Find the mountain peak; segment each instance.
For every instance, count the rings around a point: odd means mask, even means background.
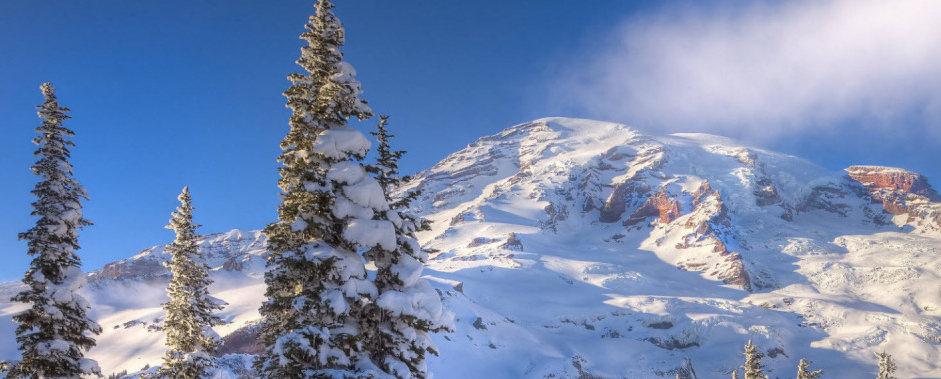
[[[802,357],[817,361],[817,368],[855,378],[871,375],[873,352],[891,351],[905,377],[941,377],[937,341],[941,341],[941,265],[941,204],[923,176],[902,169],[857,165],[836,173],[796,157],[753,147],[721,136],[693,133],[654,135],[617,123],[552,117],[516,125],[480,139],[413,177],[401,190],[423,189],[412,209],[433,222],[418,238],[430,256],[424,273],[457,318],[456,332],[433,337],[441,356],[428,359],[429,369],[442,377],[494,379],[668,377],[719,379],[741,364],[739,348],[751,339],[765,354],[767,373],[786,377]],[[107,369],[135,368],[158,362],[163,353],[161,324],[167,274],[163,246],[156,246],[91,274],[92,284],[84,288],[105,330],[98,338],[102,349],[89,352]],[[229,303],[222,316],[229,323],[216,327],[233,352],[256,353],[258,306],[263,300],[266,241],[260,231],[234,231],[203,236],[198,245],[212,268],[213,294]],[[12,316],[20,305],[0,303],[0,330],[12,340]],[[0,345],[0,358],[14,358],[14,347]],[[249,372],[250,357],[244,356],[239,370]],[[16,287],[0,285],[0,295]]]

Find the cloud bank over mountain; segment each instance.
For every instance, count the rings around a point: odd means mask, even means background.
[[[941,22],[941,2],[926,0],[881,1],[865,0],[792,1],[788,2],[727,3],[719,7],[674,7],[662,9],[658,14],[625,20],[608,38],[571,60],[556,83],[564,88],[554,100],[592,116],[674,131],[705,131],[765,142],[785,134],[858,131],[877,134],[893,134],[900,128],[907,135],[941,136]]]

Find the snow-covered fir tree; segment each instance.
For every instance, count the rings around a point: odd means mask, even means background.
[[[379,142],[377,162],[375,166],[376,180],[382,186],[387,202],[393,205],[390,210],[378,213],[376,219],[392,221],[395,228],[395,247],[391,249],[383,245],[376,246],[365,253],[366,260],[374,263],[377,270],[375,280],[379,295],[377,300],[367,306],[361,321],[369,357],[384,371],[400,379],[427,378],[426,353],[438,354],[429,336],[430,332],[452,330],[453,316],[444,309],[437,292],[420,276],[428,254],[420,248],[414,233],[419,230],[428,229],[427,222],[409,213],[408,209],[410,202],[418,196],[418,192],[405,193],[399,201],[393,201],[391,191],[403,180],[398,175],[398,160],[405,152],[392,150],[389,141],[393,136],[388,133],[388,116],[380,116],[380,122],[374,135]]]
[[[745,346],[745,364],[742,366],[744,375],[742,379],[767,379],[767,377],[764,373],[763,366],[761,362],[762,355],[750,339]]]
[[[879,371],[877,375],[877,379],[897,379],[892,375],[896,370],[896,365],[889,354],[883,352],[881,353],[877,353],[877,355],[880,359],[879,366]]]
[[[178,199],[182,203],[173,213],[167,228],[175,231],[176,235],[174,242],[165,249],[172,256],[168,264],[172,275],[168,288],[169,302],[163,304],[166,315],[164,327],[168,349],[164,358],[164,365],[149,378],[195,379],[210,377],[212,369],[215,365],[212,355],[220,344],[221,340],[211,327],[221,322],[220,318],[212,313],[223,308],[225,303],[209,295],[208,286],[213,282],[208,276],[209,267],[200,261],[196,240],[198,236],[195,229],[200,226],[193,222],[193,212],[192,199],[188,187],[184,187]]]
[[[375,368],[363,355],[358,319],[364,299],[376,298],[376,288],[367,277],[364,262],[356,250],[381,244],[386,249],[395,249],[394,227],[390,221],[373,219],[375,214],[389,209],[381,187],[356,160],[363,158],[371,145],[365,135],[346,125],[350,116],[363,120],[372,116],[372,111],[360,97],[360,85],[351,66],[343,61],[340,49],[344,41],[344,31],[329,1],[320,0],[301,37],[307,42],[297,63],[306,70],[308,74],[292,74],[287,78],[294,84],[283,94],[288,98],[287,105],[293,112],[289,122],[290,130],[281,144],[282,151],[279,186],[282,192],[278,221],[264,228],[271,252],[265,277],[267,299],[259,309],[263,318],[262,339],[267,351],[256,361],[255,368],[265,378],[336,378],[377,375],[367,371]]]
[[[820,377],[824,370],[819,370],[811,371],[809,370],[810,362],[802,358],[799,362],[798,372],[796,379],[815,379]]]
[[[379,115],[380,122],[375,132],[370,132],[370,135],[374,136],[379,144],[376,151],[378,155],[376,164],[370,167],[376,174],[375,177],[386,195],[388,201],[392,200],[389,194],[390,187],[398,184],[403,178],[399,178],[398,164],[398,160],[404,155],[405,151],[398,151],[392,150],[389,140],[395,136],[388,132],[388,115]]]
[[[96,345],[92,335],[102,332],[100,326],[86,314],[91,306],[76,292],[85,282],[85,276],[80,267],[78,236],[78,230],[91,224],[82,214],[82,199],[88,199],[85,188],[73,177],[69,148],[76,146],[67,137],[74,137],[74,132],[63,126],[63,121],[70,118],[68,108],[59,106],[52,83],[44,83],[41,87],[45,100],[37,109],[43,123],[36,130],[40,135],[32,141],[39,146],[34,155],[40,158],[31,168],[40,179],[31,193],[38,198],[32,205],[32,215],[39,217],[34,227],[18,236],[27,241],[28,253],[33,258],[22,282],[29,287],[11,300],[27,304],[30,308],[12,317],[17,324],[16,337],[22,358],[10,368],[6,378],[78,378],[88,375],[101,375],[96,361],[84,357],[84,352]]]
[[[733,370],[732,372],[731,379],[739,379],[738,375],[738,371],[737,370]]]

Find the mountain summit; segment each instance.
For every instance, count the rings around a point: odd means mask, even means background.
[[[727,378],[742,362],[741,347],[751,339],[765,357],[766,372],[772,377],[791,377],[802,357],[834,376],[871,377],[876,370],[875,352],[887,351],[895,357],[901,377],[941,377],[941,291],[941,198],[923,176],[902,169],[857,165],[835,173],[794,156],[753,148],[723,137],[701,134],[650,135],[616,123],[548,117],[512,127],[480,139],[416,175],[401,191],[422,190],[414,209],[434,222],[418,239],[431,253],[426,274],[457,318],[456,332],[434,336],[440,355],[429,360],[429,369],[441,378],[685,378]],[[158,363],[163,350],[162,315],[163,290],[168,278],[162,246],[89,274],[92,283],[84,290],[104,331],[90,355],[101,363],[104,373]],[[265,240],[258,232],[236,231],[203,237],[198,244],[213,272],[212,294],[231,304],[221,313],[226,323],[215,328],[227,341],[222,353],[253,353],[258,304],[262,301]],[[236,376],[250,377],[247,355],[231,354],[221,362]],[[10,317],[17,305],[0,303],[0,341],[12,341]],[[0,358],[16,358],[14,344],[0,345]],[[13,293],[19,283],[0,284],[1,293]]]

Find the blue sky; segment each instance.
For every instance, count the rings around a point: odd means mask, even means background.
[[[835,170],[851,164],[878,164],[904,167],[925,173],[932,182],[941,182],[936,162],[941,155],[939,39],[939,2],[902,0],[888,10],[875,1],[667,2],[591,1],[344,1],[335,10],[347,29],[346,60],[356,68],[367,99],[378,114],[389,114],[397,148],[410,151],[402,161],[404,173],[424,169],[479,137],[518,123],[546,116],[586,117],[622,122],[653,132],[709,132],[745,139],[759,146],[803,156]],[[102,1],[90,2],[0,2],[0,230],[0,280],[18,279],[28,266],[25,244],[15,239],[36,221],[30,217],[34,129],[39,123],[33,107],[43,101],[38,86],[50,80],[74,118],[66,124],[76,132],[73,160],[76,176],[91,195],[84,212],[96,225],[86,228],[80,239],[86,271],[172,239],[172,232],[164,229],[181,187],[190,185],[201,233],[260,228],[276,218],[278,143],[287,131],[288,112],[281,94],[288,85],[285,75],[296,72],[302,26],[313,9],[311,1]]]

